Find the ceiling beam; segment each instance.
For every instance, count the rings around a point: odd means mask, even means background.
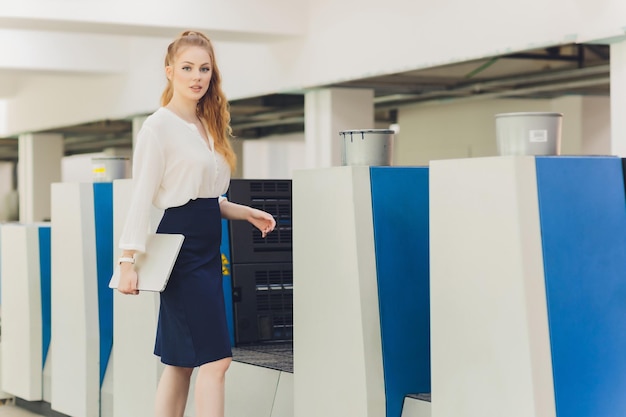
[[[96,74],[109,73],[121,73],[127,70],[129,51],[128,41],[124,37],[115,36],[86,34],[80,35],[57,32],[49,32],[26,30],[0,29],[0,45],[2,45],[2,54],[0,54],[0,69],[6,73],[20,77],[36,72],[92,73]]]
[[[0,7],[0,27],[19,29],[28,28],[34,30],[113,34],[128,36],[156,36],[169,38],[186,29],[201,30],[211,34],[215,39],[230,40],[234,39],[256,41],[259,37],[276,38],[298,36],[303,34],[306,16],[300,11],[306,4],[305,0],[266,0],[262,2],[254,0],[241,0],[237,1],[225,0],[178,0],[174,8],[172,2],[141,0],[135,1],[109,0],[69,1],[65,0],[18,0],[14,1],[3,1]]]

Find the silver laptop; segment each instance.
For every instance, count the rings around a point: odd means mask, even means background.
[[[137,253],[135,261],[135,266],[138,276],[138,287],[139,291],[149,291],[160,292],[164,290],[166,286],[185,237],[181,234],[156,234],[149,234],[146,243],[146,249],[145,253]],[[119,282],[120,266],[117,264],[109,284],[110,288],[117,289]]]

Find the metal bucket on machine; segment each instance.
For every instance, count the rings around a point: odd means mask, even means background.
[[[496,133],[498,154],[502,156],[507,155],[560,155],[562,123],[563,115],[559,113],[545,112],[519,112],[517,113],[508,113],[496,114]]]
[[[343,166],[355,166],[359,165],[372,166],[391,166],[393,158],[394,134],[394,130],[382,129],[367,129],[365,130],[350,130],[340,131],[342,163]]]
[[[116,179],[121,179],[128,178],[128,172],[129,158],[125,157],[97,157],[92,159],[92,164],[93,182],[111,182]]]

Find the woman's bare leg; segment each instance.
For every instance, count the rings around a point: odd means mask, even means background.
[[[155,413],[156,417],[183,417],[185,408],[187,401],[190,383],[190,379],[193,369],[166,365],[159,382],[156,395]]]
[[[195,387],[195,417],[224,417],[225,385],[225,374],[232,360],[230,357],[205,364],[199,367],[196,378]]]

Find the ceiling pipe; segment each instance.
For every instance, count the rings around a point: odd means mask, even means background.
[[[304,116],[296,116],[287,118],[270,120],[254,122],[242,123],[234,123],[230,126],[234,129],[239,129],[239,130],[263,127],[297,124],[304,123],[305,119]]]
[[[244,123],[258,122],[262,122],[278,118],[287,119],[300,116],[302,113],[303,105],[298,107],[292,107],[285,109],[251,115],[239,116],[231,114],[231,124]]]
[[[547,73],[540,73],[533,75],[503,78],[490,81],[469,83],[452,89],[431,91],[421,94],[400,94],[378,97],[374,99],[375,104],[381,104],[389,102],[394,102],[420,100],[428,98],[434,98],[452,95],[458,93],[468,91],[482,91],[490,89],[510,86],[515,84],[547,82],[571,78],[577,78],[596,75],[610,74],[610,65],[600,65],[579,69],[562,71]]]
[[[130,137],[126,137],[113,139],[109,139],[99,140],[94,138],[94,140],[86,140],[76,137],[70,142],[65,142],[64,145],[65,152],[72,152],[89,150],[96,149],[103,149],[109,147],[130,147],[132,144],[132,140]]]
[[[610,81],[610,77],[601,78],[563,83],[509,90],[487,93],[474,94],[469,96],[448,98],[437,100],[415,100],[411,102],[405,102],[401,105],[422,105],[441,104],[458,103],[477,100],[498,98],[515,96],[516,97],[561,90],[584,88],[607,85]],[[396,103],[394,105],[378,106],[375,108],[378,110],[397,108],[400,104]]]

